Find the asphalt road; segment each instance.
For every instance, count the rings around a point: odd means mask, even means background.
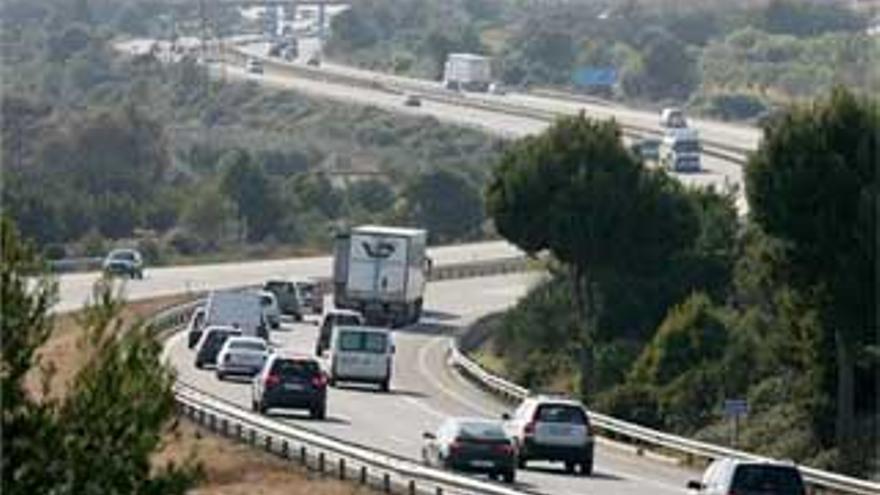
[[[328,400],[328,418],[323,421],[309,420],[305,411],[270,411],[278,421],[287,422],[344,440],[380,449],[413,459],[420,460],[421,433],[433,430],[448,416],[474,416],[497,417],[511,408],[479,390],[446,366],[447,351],[451,335],[483,314],[503,309],[515,302],[540,275],[522,274],[516,275],[431,283],[426,296],[428,302],[427,315],[419,325],[395,332],[397,350],[391,393],[382,393],[368,386],[331,389]],[[597,445],[595,473],[591,478],[563,474],[561,466],[549,463],[530,463],[529,468],[518,472],[518,483],[523,488],[550,494],[685,494],[684,485],[695,473],[662,461],[636,456],[628,449],[602,442]],[[250,387],[246,380],[238,382],[217,381],[212,371],[194,369],[193,352],[186,347],[183,333],[169,340],[167,351],[170,362],[178,371],[180,380],[201,390],[224,398],[245,408],[250,408]],[[273,332],[272,339],[276,345],[305,353],[313,351],[316,334],[316,320],[298,324],[286,323],[280,331]]]

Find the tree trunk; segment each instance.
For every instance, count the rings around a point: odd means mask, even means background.
[[[838,329],[835,333],[837,374],[837,390],[836,425],[835,429],[837,444],[841,457],[841,462],[845,465],[850,462],[853,452],[852,448],[854,421],[854,374],[853,351],[842,332]]]

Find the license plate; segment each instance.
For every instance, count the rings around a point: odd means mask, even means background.
[[[302,384],[292,383],[288,383],[283,385],[285,390],[289,390],[300,391],[304,389],[304,388]]]
[[[548,431],[550,435],[566,436],[570,435],[572,431],[570,426],[566,426],[552,425],[548,427]]]
[[[495,467],[494,466],[494,462],[486,460],[472,460],[474,461],[470,461],[470,465],[474,467],[483,468]]]

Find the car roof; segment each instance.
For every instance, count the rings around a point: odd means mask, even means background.
[[[531,402],[540,405],[552,405],[571,406],[585,409],[585,406],[579,401],[569,398],[546,395],[538,395],[536,396],[530,397],[524,400],[524,402]]]
[[[337,331],[348,331],[364,333],[370,333],[390,335],[391,331],[389,328],[368,326],[339,325],[335,327]]]
[[[268,345],[264,339],[258,337],[250,336],[235,336],[230,338],[227,342],[227,344],[231,342],[250,342],[259,343],[264,345]]]
[[[771,459],[755,460],[751,460],[728,458],[728,461],[735,466],[757,466],[780,467],[784,467],[797,468],[796,464],[790,460],[777,460]]]
[[[116,248],[111,250],[108,254],[109,255],[125,253],[129,253],[138,254],[140,253],[135,249],[131,248]]]
[[[236,332],[241,333],[241,330],[230,326],[224,325],[211,325],[204,329],[205,334],[218,331],[232,332]]]
[[[320,362],[314,356],[293,350],[289,349],[280,349],[275,351],[272,359],[282,359],[300,361],[306,361],[318,363]]]
[[[325,316],[331,315],[346,316],[352,316],[363,317],[361,313],[353,310],[343,309],[334,308],[327,310]]]

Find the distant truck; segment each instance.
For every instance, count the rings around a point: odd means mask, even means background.
[[[701,146],[699,136],[695,129],[687,128],[677,128],[668,130],[660,144],[659,152],[660,164],[668,170],[678,172],[683,171],[696,172],[701,170]]]
[[[450,53],[444,67],[443,83],[447,89],[486,92],[492,82],[491,75],[491,58],[479,55],[466,53]]]
[[[417,322],[422,312],[425,283],[430,269],[430,261],[426,254],[427,234],[426,230],[375,226],[359,226],[336,236],[333,276],[334,290],[334,303],[337,308],[359,311],[369,324],[399,327]]]
[[[680,129],[689,127],[684,113],[681,109],[673,107],[667,107],[662,110],[660,116],[660,126],[665,129]]]
[[[269,324],[264,313],[259,294],[254,292],[215,291],[210,294],[205,307],[205,316],[201,327],[219,326],[238,328],[244,336],[254,336],[269,340]]]

